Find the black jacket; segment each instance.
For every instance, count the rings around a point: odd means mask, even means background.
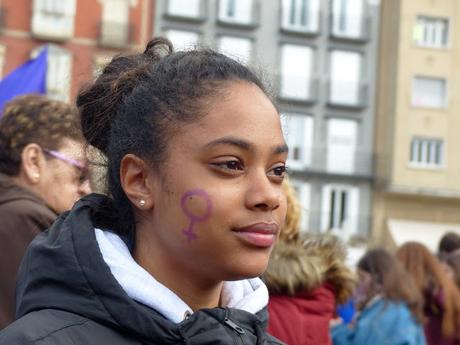
[[[102,257],[94,233],[94,227],[108,226],[97,219],[107,221],[110,217],[100,216],[100,209],[110,210],[110,200],[103,196],[93,194],[79,201],[69,213],[62,214],[49,230],[36,237],[29,248],[21,266],[17,290],[17,315],[19,319],[0,333],[0,345],[26,345],[30,344],[43,345],[82,345],[187,344],[281,344],[266,333],[267,315],[266,309],[255,315],[239,310],[227,308],[202,309],[194,313],[187,319],[178,324],[173,323],[154,310],[138,303],[129,297],[114,278]]]

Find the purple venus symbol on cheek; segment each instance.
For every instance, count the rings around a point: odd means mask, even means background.
[[[197,235],[194,230],[194,227],[196,223],[205,221],[210,216],[212,209],[212,205],[210,197],[207,192],[201,189],[195,189],[184,193],[181,199],[181,206],[184,213],[190,220],[189,226],[181,231],[186,236],[189,243],[193,240],[197,239]],[[200,214],[196,214],[199,212],[190,210],[190,208],[187,202],[193,200],[195,197],[202,200],[206,204],[205,211]]]

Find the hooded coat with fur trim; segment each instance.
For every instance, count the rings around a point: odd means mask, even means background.
[[[269,332],[284,342],[294,345],[331,345],[332,343],[329,332],[329,322],[335,315],[336,304],[345,302],[352,294],[354,286],[354,277],[351,271],[344,264],[346,253],[344,247],[336,238],[329,236],[322,236],[318,237],[303,238],[293,241],[280,241],[274,250],[267,270],[263,277],[271,294],[269,304]]]

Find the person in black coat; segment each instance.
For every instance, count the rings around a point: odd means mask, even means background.
[[[266,268],[270,253],[285,219],[286,202],[282,189],[287,151],[278,113],[259,79],[246,67],[223,55],[207,49],[173,53],[171,42],[158,37],[150,42],[143,54],[115,57],[97,80],[78,95],[77,102],[81,115],[83,133],[91,145],[97,148],[107,157],[108,175],[108,196],[93,194],[80,200],[71,211],[60,216],[51,228],[33,241],[22,264],[17,289],[17,321],[0,333],[0,344],[38,344],[42,345],[73,344],[277,344],[281,343],[266,333],[268,290],[259,277]]]

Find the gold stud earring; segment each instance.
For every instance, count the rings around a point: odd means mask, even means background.
[[[144,207],[146,205],[146,201],[143,199],[142,198],[139,202],[139,206],[142,207]]]

